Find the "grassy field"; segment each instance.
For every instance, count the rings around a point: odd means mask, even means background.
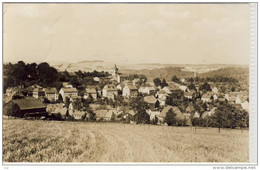
[[[66,122],[13,119],[15,120],[3,119],[3,161],[6,162],[248,162],[249,156],[249,135],[248,130],[223,130],[219,134],[217,129],[210,128],[198,129],[195,132],[194,128],[184,127],[175,127],[144,125],[135,125],[111,123]]]

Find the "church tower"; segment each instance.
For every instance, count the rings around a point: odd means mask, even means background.
[[[113,77],[116,77],[118,73],[118,69],[116,65],[117,64],[115,64],[112,74]]]

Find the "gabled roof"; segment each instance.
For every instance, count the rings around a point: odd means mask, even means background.
[[[67,109],[66,107],[62,108],[56,108],[54,111],[54,113],[60,113],[62,115],[66,115]]]
[[[21,99],[11,100],[10,102],[16,103],[19,106],[20,110],[36,109],[45,108],[47,107],[38,99],[34,98],[24,98],[26,99]]]
[[[45,91],[45,93],[49,94],[58,93],[56,88],[46,88]]]
[[[113,111],[111,110],[109,111],[107,111],[105,117],[107,118],[111,118],[113,114]]]
[[[83,111],[74,111],[72,115],[75,116],[75,115],[78,116],[82,116],[86,113]]]
[[[204,94],[203,94],[201,98],[209,98],[210,99],[212,95],[212,93],[208,92]]]
[[[189,92],[184,92],[184,96],[191,96],[192,98],[193,93]]]
[[[125,85],[125,84],[121,82],[122,83],[120,83],[116,86],[120,86],[122,89]]]
[[[154,104],[158,101],[157,100],[154,96],[145,96],[144,99],[144,101],[150,104]]]
[[[126,86],[131,90],[138,90],[137,87],[131,84],[127,84]]]
[[[136,114],[133,110],[129,110],[128,114],[129,113],[132,117],[133,116]]]
[[[156,89],[153,87],[145,87],[150,91],[154,91]]]
[[[183,114],[181,112],[178,107],[174,106],[166,106],[161,112],[159,116],[164,118],[165,117],[167,112],[171,109],[173,110],[173,111],[176,115],[176,117],[180,118],[184,118]]]
[[[45,91],[41,88],[35,88],[34,87],[33,92],[43,92]]]
[[[165,87],[167,88],[171,91],[178,90],[180,90],[179,86],[175,85],[177,84],[172,83],[171,84],[167,84],[169,85]]]
[[[187,111],[185,112],[194,112],[195,110],[195,109],[192,103],[189,103],[185,110]]]
[[[65,93],[73,93],[78,92],[76,88],[62,88]]]
[[[86,92],[90,94],[97,93],[96,89],[95,88],[91,88],[87,87],[85,90]]]
[[[117,91],[117,88],[112,84],[108,84],[104,86],[103,90],[112,91]]]
[[[100,86],[96,85],[89,85],[84,89],[94,89],[99,91],[100,90],[101,90]]]
[[[165,94],[167,93],[163,90],[161,90],[156,93],[160,94]]]
[[[109,111],[106,110],[97,110],[93,112],[95,113],[97,117],[103,117],[104,118],[105,117],[107,112]]]

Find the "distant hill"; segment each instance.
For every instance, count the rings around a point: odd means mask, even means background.
[[[248,82],[249,77],[249,73],[248,66],[239,66],[219,64],[205,65],[206,64],[196,65],[183,65],[171,64],[149,63],[131,64],[127,63],[116,63],[108,62],[100,60],[85,60],[80,62],[72,63],[56,63],[50,64],[58,70],[63,72],[65,69],[70,72],[78,71],[79,70],[88,72],[97,71],[107,71],[111,73],[114,66],[116,64],[120,72],[128,74],[143,74],[147,76],[149,82],[153,81],[153,79],[158,77],[162,79],[164,77],[167,81],[171,81],[172,76],[175,75],[181,78],[190,77],[194,76],[194,70],[198,76],[203,77],[210,77],[216,75],[220,75],[224,76],[231,77],[238,79],[239,81]]]
[[[183,71],[181,70],[185,67],[166,67],[162,68],[149,69],[133,70],[123,70],[124,73],[129,74],[143,74],[147,77],[147,81],[150,82],[152,82],[154,78],[156,78],[158,77],[162,79],[165,78],[167,82],[168,81],[171,81],[172,76],[176,75],[177,76],[183,78],[187,77],[191,77],[195,74],[193,72]]]
[[[223,68],[216,70],[200,74],[199,76],[202,77],[206,78],[207,77],[220,76],[227,77],[231,77],[236,79],[248,86],[249,84],[249,67],[244,66],[244,67],[235,66],[233,67],[229,67]]]

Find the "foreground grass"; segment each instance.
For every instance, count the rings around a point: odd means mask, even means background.
[[[194,128],[184,127],[173,127],[145,125],[134,125],[111,123],[96,123],[76,122],[38,121],[20,120],[22,119],[9,120],[3,119],[3,161],[6,162],[248,162],[249,156],[249,137],[248,130],[241,131],[239,130],[223,130],[219,134],[217,129],[211,128],[198,129],[194,132]]]

